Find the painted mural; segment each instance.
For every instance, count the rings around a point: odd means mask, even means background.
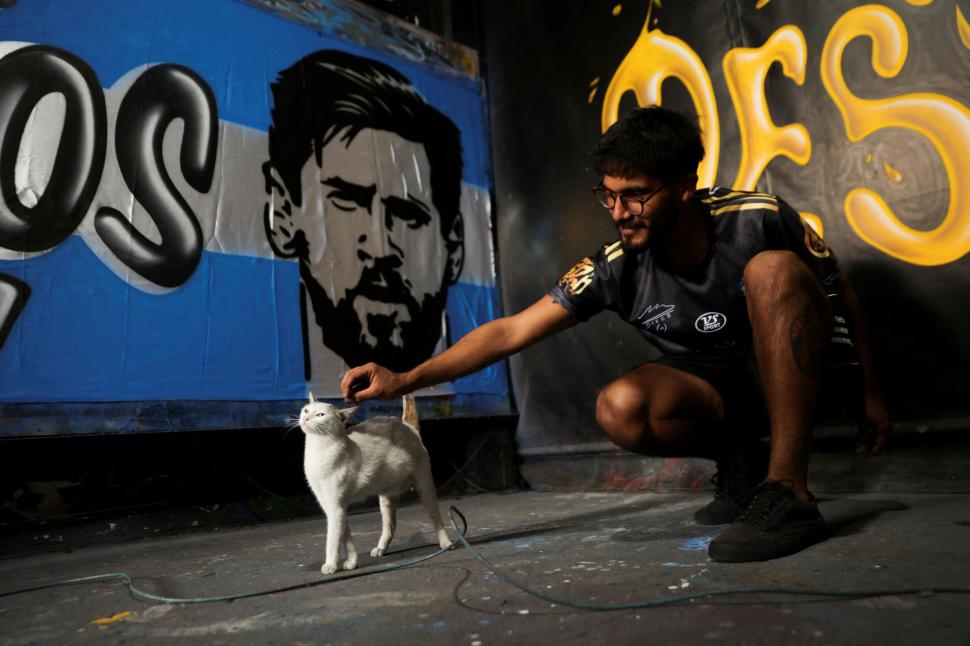
[[[963,179],[970,176],[970,108],[942,92],[902,92],[880,97],[863,97],[852,90],[842,69],[847,47],[858,38],[870,41],[872,72],[885,79],[897,78],[909,55],[909,33],[901,16],[889,6],[868,4],[849,9],[837,17],[816,56],[826,99],[838,107],[846,139],[857,143],[882,130],[898,128],[925,136],[943,165],[949,197],[942,218],[929,229],[914,227],[902,221],[879,192],[863,185],[845,188],[843,206],[846,219],[856,236],[883,253],[911,264],[930,266],[946,264],[962,258],[970,249],[970,190]],[[740,133],[740,159],[737,173],[729,185],[742,190],[753,190],[773,157],[783,156],[804,167],[812,158],[812,135],[802,122],[776,125],[764,90],[768,71],[775,64],[794,85],[803,87],[810,55],[804,34],[798,24],[782,24],[758,47],[734,47],[723,54],[721,65]],[[651,0],[644,29],[608,84],[602,99],[602,127],[604,131],[617,119],[621,97],[627,92],[634,92],[640,105],[662,104],[662,83],[670,77],[685,85],[704,132],[706,156],[698,172],[701,187],[716,184],[721,151],[720,120],[731,115],[720,113],[709,71],[687,41],[665,34],[657,22],[651,23],[653,9],[661,3]],[[954,5],[951,24],[946,25],[970,51],[970,27],[959,5]],[[880,164],[888,179],[900,183],[903,175],[886,159]],[[801,213],[821,234],[825,227],[818,214]],[[907,0],[913,6],[927,6],[934,0]],[[792,100],[804,99],[795,88],[789,93]],[[759,0],[754,7],[759,12],[770,0]],[[870,152],[865,163],[874,163]]]
[[[145,425],[134,402],[255,402],[261,405],[219,420],[218,406],[208,408],[209,424],[225,428],[271,425],[308,392],[335,398],[345,368],[372,360],[407,370],[498,313],[491,231],[490,168],[481,83],[466,51],[461,59],[416,55],[415,42],[436,40],[393,23],[369,35],[359,27],[348,37],[347,24],[381,25],[382,16],[348,2],[260,3],[220,0],[205,3],[102,0],[95,7],[67,2],[20,2],[0,11],[0,398],[4,405],[2,434],[49,433],[39,416],[73,414],[89,403],[112,430],[191,426],[171,417]],[[508,410],[506,368],[499,366],[421,393],[432,410],[457,415]]]

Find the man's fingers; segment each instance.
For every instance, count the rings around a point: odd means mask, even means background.
[[[342,379],[340,387],[343,396],[346,401],[356,403],[357,401],[356,395],[372,382],[371,373],[368,366],[360,366],[351,369],[345,373]]]

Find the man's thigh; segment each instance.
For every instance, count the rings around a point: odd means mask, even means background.
[[[685,356],[667,355],[647,364],[670,368],[702,382],[718,394],[721,405],[721,418],[732,431],[757,437],[767,436],[769,429],[768,417],[757,368],[753,352],[739,351],[730,355],[691,355]]]
[[[616,380],[610,387],[619,387],[630,396],[640,400],[638,408],[646,412],[651,420],[674,419],[694,419],[713,422],[722,420],[725,413],[725,405],[720,393],[710,382],[703,377],[666,363],[651,361],[632,370]]]

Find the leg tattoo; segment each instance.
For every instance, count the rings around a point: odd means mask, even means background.
[[[825,343],[822,330],[816,317],[802,311],[793,318],[790,328],[790,341],[794,360],[802,374],[812,379],[818,379],[822,373]]]

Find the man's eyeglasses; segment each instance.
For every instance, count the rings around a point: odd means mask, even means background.
[[[666,184],[662,184],[654,189],[645,191],[640,191],[633,193],[622,193],[618,194],[606,188],[601,184],[597,184],[592,190],[598,203],[611,211],[614,207],[618,197],[624,207],[631,215],[639,215],[644,211],[646,203],[656,194],[666,187]]]

